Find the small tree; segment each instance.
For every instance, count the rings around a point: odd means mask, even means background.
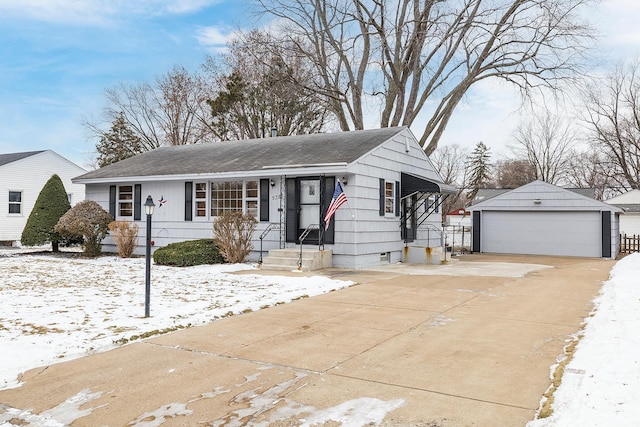
[[[108,233],[108,224],[114,220],[110,214],[106,211],[97,203],[91,200],[86,200],[77,204],[63,215],[59,220],[55,227],[55,231],[64,237],[71,238],[79,236],[83,236],[84,240],[83,246],[85,255],[93,257],[98,256],[101,252],[102,247],[101,242]]]
[[[468,180],[468,184],[470,191],[467,196],[468,201],[472,202],[480,188],[485,188],[490,184],[491,178],[491,170],[492,166],[490,162],[490,148],[481,141],[476,144],[476,146],[468,158],[466,164]]]
[[[116,244],[120,257],[125,258],[130,258],[132,255],[138,243],[138,232],[139,228],[138,225],[133,222],[127,221],[114,221],[107,225]]]
[[[227,212],[215,220],[213,224],[214,240],[219,249],[220,253],[228,263],[236,263],[243,262],[250,252],[252,248],[251,240],[257,224],[255,217],[237,212]]]
[[[54,174],[45,184],[40,193],[36,201],[22,233],[21,240],[21,244],[28,246],[42,245],[51,242],[53,252],[58,252],[60,242],[62,238],[54,229],[61,216],[71,208],[65,188],[59,176]]]

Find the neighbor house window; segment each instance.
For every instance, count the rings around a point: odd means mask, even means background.
[[[124,217],[133,217],[133,186],[129,185],[124,186],[119,186],[118,191],[118,212],[119,216]]]
[[[9,191],[9,197],[8,214],[22,214],[22,191]]]
[[[395,214],[395,187],[394,182],[385,181],[385,214]]]
[[[211,182],[211,216],[219,216],[227,212],[240,212],[249,214],[255,216],[258,214],[258,181],[230,181],[226,182]]]
[[[202,218],[207,216],[207,184],[205,181],[200,183],[195,183],[195,216]]]

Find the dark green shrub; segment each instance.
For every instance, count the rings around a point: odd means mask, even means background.
[[[59,176],[55,174],[45,183],[36,201],[22,233],[21,240],[22,245],[29,246],[42,245],[51,242],[53,252],[57,252],[60,244],[64,239],[54,229],[61,216],[71,208],[65,188]]]
[[[174,243],[158,249],[153,254],[154,263],[161,265],[180,266],[180,267],[207,264],[220,264],[224,263],[224,259],[220,254],[218,248],[213,239],[200,239],[202,240],[186,241]]]

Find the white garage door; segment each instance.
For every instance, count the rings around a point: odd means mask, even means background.
[[[601,212],[545,212],[483,211],[481,215],[481,251],[491,253],[535,254],[550,255],[597,257],[602,255],[601,232]]]

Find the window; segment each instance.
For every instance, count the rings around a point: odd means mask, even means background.
[[[395,189],[394,182],[385,181],[385,214],[395,214]]]
[[[118,212],[119,216],[124,217],[129,217],[133,216],[133,186],[128,185],[126,186],[119,186],[118,191]]]
[[[200,183],[195,183],[195,216],[202,218],[207,216],[207,183],[204,182]]]
[[[21,206],[22,202],[22,191],[9,191],[9,199],[8,214],[21,214],[22,212]]]
[[[258,181],[232,181],[230,182],[211,182],[211,216],[219,216],[226,212],[241,212],[256,216],[258,213]]]
[[[245,198],[246,214],[256,217],[258,216],[258,181],[247,181],[246,184]]]

